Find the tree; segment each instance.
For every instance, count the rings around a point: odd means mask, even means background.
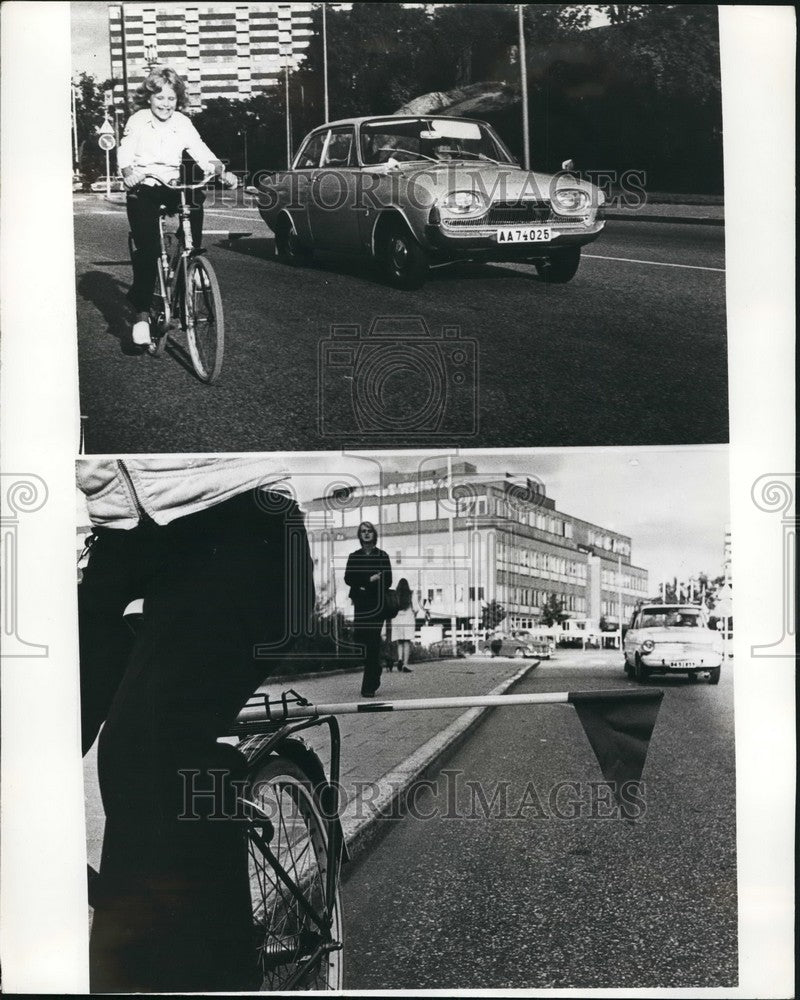
[[[105,155],[97,143],[97,131],[105,119],[105,91],[113,89],[115,81],[111,79],[101,82],[91,75],[83,71],[73,83],[75,90],[75,123],[78,147],[78,166],[85,179],[91,180],[105,172]]]
[[[502,605],[495,600],[492,600],[483,607],[481,613],[481,625],[482,629],[494,630],[507,616],[506,611]]]
[[[563,601],[554,593],[550,593],[540,612],[541,619],[543,624],[549,627],[562,624],[569,616],[564,610]]]

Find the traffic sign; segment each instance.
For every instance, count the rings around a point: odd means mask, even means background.
[[[98,139],[98,144],[100,148],[106,151],[109,151],[115,147],[116,142],[113,134],[102,133]]]
[[[110,123],[108,119],[106,118],[103,123],[98,129],[98,133],[101,135],[106,134],[113,135],[114,130]]]

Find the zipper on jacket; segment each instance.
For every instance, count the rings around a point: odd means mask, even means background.
[[[118,459],[117,464],[124,483],[137,514],[140,526],[155,526],[156,523],[143,507],[137,493],[130,473],[123,460]]]

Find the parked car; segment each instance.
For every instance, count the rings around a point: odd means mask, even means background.
[[[704,608],[691,605],[644,605],[635,612],[623,641],[625,673],[642,683],[653,674],[686,673],[690,680],[696,682],[702,673],[707,673],[711,684],[719,684],[722,659],[722,637],[708,626],[708,615]]]
[[[551,651],[549,642],[546,638],[536,637],[524,632],[515,632],[506,634],[491,636],[479,646],[481,652],[504,657],[545,659],[550,657]]]
[[[106,190],[106,177],[101,177],[90,184],[90,191],[104,193]],[[111,178],[110,183],[110,192],[125,192],[125,187],[124,182],[119,178]]]
[[[432,642],[427,648],[432,657],[437,658],[444,658],[453,657],[453,647],[451,639],[443,639]],[[474,644],[461,640],[457,640],[455,657],[460,658],[464,658],[469,654],[474,653]]]
[[[430,265],[458,260],[531,262],[550,283],[568,282],[579,268],[581,247],[598,237],[604,226],[600,211],[605,197],[597,187],[566,172],[556,175],[523,170],[488,123],[477,120],[427,116],[382,116],[339,120],[316,128],[303,141],[290,170],[261,178],[253,192],[262,218],[274,232],[277,258],[292,265],[307,262],[316,249],[359,255],[376,261],[388,283],[401,288],[417,288],[424,282]]]

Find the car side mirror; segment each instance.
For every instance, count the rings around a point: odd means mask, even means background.
[[[574,170],[575,166],[574,161],[570,158],[562,162],[562,170],[566,172],[570,172]]]

